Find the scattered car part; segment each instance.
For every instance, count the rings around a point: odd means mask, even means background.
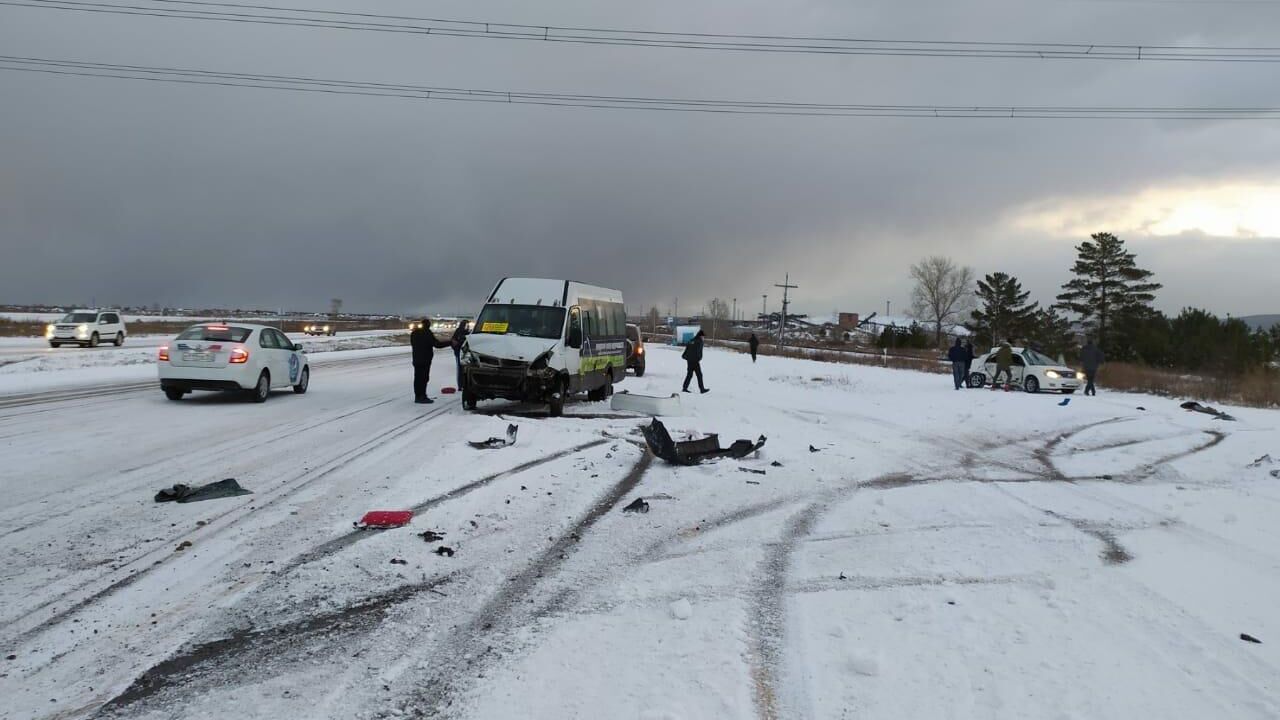
[[[1274,463],[1269,453],[1258,458],[1251,463],[1250,463],[1248,467],[1253,468],[1259,467],[1265,464],[1268,465]]]
[[[468,441],[468,444],[475,449],[496,449],[506,447],[513,445],[516,441],[518,426],[514,424],[509,424],[507,429],[505,438],[491,437],[484,441]]]
[[[821,449],[816,447],[812,445],[809,445],[809,452],[814,453],[820,452]]]
[[[413,512],[409,510],[377,510],[367,512],[359,521],[353,524],[358,529],[384,529],[401,527],[409,523],[413,516]]]
[[[426,542],[437,542],[443,540],[445,533],[431,530],[427,530],[417,535],[420,537]]]
[[[1060,402],[1057,404],[1060,406],[1067,406],[1070,402],[1070,398],[1065,398]]]
[[[704,461],[726,457],[741,458],[759,450],[766,443],[766,437],[762,435],[755,442],[745,439],[737,440],[727,448],[720,448],[718,435],[710,434],[700,439],[675,442],[662,422],[654,418],[651,424],[642,428],[642,432],[650,449],[655,455],[672,464],[686,466],[699,464]]]
[[[645,514],[649,512],[649,504],[642,498],[638,498],[623,508],[623,512],[629,512]]]
[[[1262,641],[1253,636],[1246,633],[1241,633],[1239,637],[1244,641],[1261,645]]]
[[[739,471],[755,474],[761,475],[765,475],[766,471],[761,469],[757,469],[744,467],[739,467]]]
[[[654,417],[664,416],[669,417],[682,415],[682,411],[679,394],[673,393],[667,397],[650,396],[631,393],[625,390],[612,395],[611,410],[633,412]]]
[[[153,500],[158,503],[171,501],[181,503],[196,502],[206,500],[250,494],[253,492],[241,487],[234,478],[228,478],[217,482],[196,486],[190,486],[183,484],[176,484],[170,488],[160,490]]]
[[[455,553],[453,549],[447,546],[442,545],[435,550],[435,554],[442,556],[453,557]]]
[[[1193,401],[1181,403],[1180,407],[1189,411],[1193,411],[1211,415],[1220,420],[1233,421],[1237,420],[1233,416],[1206,405]]]

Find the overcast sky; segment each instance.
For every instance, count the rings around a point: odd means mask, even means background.
[[[1169,311],[1189,304],[1236,315],[1280,312],[1280,129],[1275,121],[1200,122],[756,117],[395,100],[0,72],[0,301],[324,309],[332,296],[354,311],[431,312],[475,311],[496,280],[507,275],[568,277],[622,289],[633,311],[655,304],[688,312],[718,295],[754,310],[790,270],[797,311],[901,311],[909,297],[908,266],[926,254],[946,254],[982,273],[1006,270],[1045,302],[1067,278],[1075,246],[1093,230],[1117,232],[1164,286],[1156,304]],[[591,46],[258,26],[0,7],[0,46],[5,54],[119,63],[491,89],[811,102],[993,105],[1280,106],[1280,65],[811,56]],[[326,0],[311,7],[476,20],[681,31],[961,40],[1278,46],[1280,3],[1126,0],[707,0],[700,2]]]

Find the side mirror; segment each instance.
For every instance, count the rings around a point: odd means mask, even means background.
[[[580,349],[582,345],[582,334],[580,328],[571,328],[568,335],[566,346],[576,349]]]
[[[293,346],[293,350],[296,351],[301,351],[303,350],[303,346],[299,343],[295,343]]]

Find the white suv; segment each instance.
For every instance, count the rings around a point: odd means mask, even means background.
[[[109,342],[121,347],[128,333],[124,322],[118,311],[78,310],[69,313],[58,321],[46,327],[46,337],[52,347],[56,348],[63,344],[76,344],[86,347],[95,347],[102,342]]]

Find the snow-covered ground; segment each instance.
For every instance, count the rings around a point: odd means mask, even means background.
[[[665,419],[675,436],[718,431],[723,441],[769,436],[759,456],[679,469],[651,459],[639,444],[639,424],[599,403],[572,404],[563,420],[528,416],[525,408],[495,402],[468,416],[449,395],[431,407],[411,404],[407,359],[358,350],[315,372],[308,395],[279,394],[260,406],[211,395],[170,403],[157,391],[0,407],[0,551],[0,654],[0,718],[332,718],[414,716],[475,719],[656,718],[1274,718],[1280,716],[1280,477],[1280,413],[1232,408],[1236,423],[1182,411],[1169,399],[1106,393],[1092,399],[953,389],[947,376],[737,354],[708,348],[704,365],[711,394],[682,396],[685,415]],[[255,494],[184,505],[152,503],[160,487],[235,477]],[[670,394],[684,377],[677,350],[652,345],[647,375],[621,384],[633,392]],[[368,509],[415,509],[406,529],[355,531],[350,525]],[[474,450],[464,442],[502,435],[509,421],[519,424],[518,442],[502,450]],[[431,391],[453,383],[451,356],[441,350]],[[648,500],[648,514],[622,512],[638,496]]]
[[[66,347],[52,348],[41,338],[0,338],[0,395],[107,384],[145,381],[156,378],[155,364],[158,348],[173,340],[169,335],[130,336],[122,347],[104,345],[94,348]],[[407,343],[407,332],[393,330],[341,332],[334,336],[310,336],[300,333],[289,333],[290,339],[302,344],[309,354],[403,346]]]

